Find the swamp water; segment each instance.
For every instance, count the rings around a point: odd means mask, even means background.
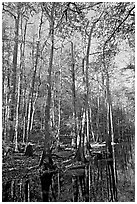
[[[124,197],[128,186],[130,192],[128,192],[129,201],[134,201],[134,164],[133,157],[130,145],[128,143],[126,144],[117,145],[115,149],[116,155],[117,180],[118,181],[114,182],[113,173],[113,164],[105,160],[107,159],[102,159],[91,161],[84,166],[80,166],[76,168],[67,170],[56,171],[55,173],[46,172],[41,175],[32,173],[27,176],[20,179],[14,178],[10,179],[3,183],[3,187],[2,202],[10,202],[8,201],[16,202],[39,202],[37,201],[54,202],[101,202],[120,201],[124,201]]]

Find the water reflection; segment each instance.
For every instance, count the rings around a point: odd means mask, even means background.
[[[3,183],[2,202],[25,202],[42,201],[42,197],[46,202],[50,201],[55,202],[100,202],[117,201],[117,190],[118,192],[118,201],[122,201],[121,194],[121,189],[126,192],[126,188],[130,188],[130,186],[134,185],[134,155],[134,148],[132,144],[132,147],[130,142],[115,145],[116,160],[117,178],[116,183],[114,182],[113,161],[103,156],[99,157],[93,159],[83,167],[81,168],[69,170],[64,173],[63,171],[59,171],[55,173],[50,175],[49,172],[46,176],[46,173],[40,177],[41,181],[35,178],[31,175],[27,178],[11,179]],[[134,201],[134,191],[130,192]],[[125,188],[121,187],[125,185]]]

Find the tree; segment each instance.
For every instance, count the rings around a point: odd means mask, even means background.
[[[51,7],[50,14],[47,8],[47,4],[43,5],[43,8],[45,12],[48,17],[50,24],[50,30],[51,46],[50,50],[49,65],[48,69],[47,86],[47,91],[48,89],[46,105],[45,110],[45,135],[44,148],[42,156],[40,163],[41,166],[45,157],[51,158],[51,153],[50,149],[51,145],[51,140],[50,123],[50,116],[51,98],[51,76],[53,63],[54,45],[54,19],[55,3],[51,4]],[[50,160],[49,161],[50,163]]]
[[[16,109],[15,111],[16,97],[16,86],[17,64],[18,47],[18,42],[19,26],[20,14],[21,6],[19,2],[17,5],[12,5],[13,7],[16,6],[17,12],[16,14],[12,13],[10,10],[8,5],[3,4],[3,9],[4,11],[9,13],[13,18],[15,21],[15,36],[14,40],[15,38],[13,53],[13,62],[12,73],[12,77],[11,84],[12,88],[11,105],[10,119],[13,123],[14,121],[15,115]],[[10,129],[10,133],[13,141],[14,137],[14,127],[11,126]],[[5,8],[6,6],[6,10]]]
[[[30,99],[29,103],[28,114],[28,118],[27,133],[27,139],[25,140],[28,140],[30,132],[32,128],[33,121],[34,107],[35,102],[34,95],[34,90],[36,78],[37,69],[38,65],[39,54],[40,50],[39,52],[40,43],[41,35],[41,31],[43,20],[43,11],[42,9],[41,15],[39,27],[38,34],[38,38],[36,48],[36,59],[34,64],[34,68],[32,80],[31,88],[29,96],[29,101]],[[37,94],[39,93],[36,93],[36,97],[37,99]],[[32,60],[34,61],[34,57]],[[34,50],[33,51],[34,53]]]
[[[75,82],[75,63],[74,59],[75,61],[74,56],[74,47],[73,49],[74,46],[72,41],[71,44],[71,49],[72,63],[72,71],[71,69],[72,75],[72,88],[73,102],[73,112],[75,124],[74,126],[75,138],[75,146],[77,150],[77,118],[76,103],[76,97]]]

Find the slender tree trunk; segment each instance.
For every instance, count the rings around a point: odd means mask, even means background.
[[[30,133],[33,127],[34,116],[35,110],[35,106],[38,96],[38,92],[37,92],[34,100],[32,110],[32,114],[30,124],[31,122],[30,131]]]
[[[85,161],[85,154],[84,145],[86,141],[84,140],[86,140],[85,136],[85,132],[86,116],[86,108],[85,110],[86,104],[86,100],[85,101],[84,108],[83,108],[81,116],[81,126],[79,134],[80,138],[79,144],[78,147],[76,154],[76,159],[79,161]],[[83,80],[84,96],[86,98],[86,84],[85,75],[84,64],[85,60],[83,58],[82,63],[82,70]]]
[[[27,91],[25,89],[23,92],[23,106],[24,104],[23,109],[23,113],[24,111],[23,116],[23,135],[22,142],[25,143],[26,127],[26,122],[27,110],[26,103],[27,105],[27,100],[25,96]]]
[[[59,93],[59,97],[58,101],[59,99],[58,104],[58,124],[57,137],[56,135],[57,141],[57,146],[58,148],[60,138],[60,134],[61,120],[61,104],[62,90],[62,62],[61,64],[62,56],[62,48],[61,46],[61,51],[59,63],[59,68],[60,66],[59,73],[59,83],[60,83],[59,87],[60,85],[59,90],[60,90]]]
[[[86,56],[86,96],[85,101],[86,99],[85,103],[86,115],[86,120],[87,128],[86,126],[87,130],[87,140],[89,143],[89,102],[88,104],[89,96],[89,80],[88,76],[89,72],[88,69],[89,71],[89,57],[91,42],[91,37],[93,30],[92,26],[91,28],[88,40],[88,44]]]
[[[99,83],[98,85],[98,90],[97,103],[97,116],[96,123],[97,131],[97,135],[96,142],[98,142],[100,134],[99,125],[99,121],[100,123],[99,118],[99,113],[100,109],[99,111],[100,107],[100,94]],[[98,81],[98,76],[97,79]]]
[[[29,100],[29,105],[28,114],[28,118],[27,133],[27,138],[29,138],[30,131],[31,127],[31,123],[33,111],[33,107],[34,93],[35,80],[36,76],[37,69],[38,59],[39,46],[39,42],[38,40],[37,46],[36,57],[36,61],[34,67],[32,81],[30,93]]]
[[[57,137],[56,136],[57,140],[57,146],[58,148],[60,137],[60,133],[61,119],[61,98],[59,95],[58,109],[58,124]]]
[[[29,133],[30,133],[30,123],[31,123],[31,116],[30,116],[31,115],[31,101],[30,98],[29,98],[29,101],[28,101],[27,132],[26,132],[26,142],[28,142],[28,139],[29,139]],[[29,97],[29,96],[28,96]]]
[[[85,126],[86,116],[86,112],[84,108],[83,109],[83,113],[81,123],[81,129],[79,135],[80,133],[80,139],[78,147],[75,158],[76,158],[76,160],[84,162],[86,161],[84,151],[85,135],[84,137],[85,131]]]
[[[54,128],[55,126],[55,100],[56,96],[55,87],[55,80],[54,80],[52,88],[52,95],[51,93],[52,97],[51,95],[52,100],[52,104],[51,113],[51,127]],[[53,74],[54,76],[55,76],[55,74]],[[55,77],[54,77],[54,78],[55,78]]]
[[[2,139],[6,140],[6,133],[7,135],[6,130],[6,105],[7,107],[6,101],[7,95],[5,89],[5,80],[6,82],[5,75],[6,71],[5,62],[5,58],[4,60],[5,56],[4,57],[5,49],[5,44],[3,40],[2,47]],[[5,26],[2,31],[2,35],[5,36]]]
[[[18,150],[18,131],[19,117],[19,103],[20,99],[19,101],[20,97],[20,75],[19,73],[18,87],[18,91],[17,102],[16,111],[16,115],[15,130],[15,152],[19,151]]]
[[[91,106],[89,110],[90,124],[90,129],[92,136],[92,140],[95,141],[95,135],[93,130],[92,121],[92,113]]]
[[[11,106],[11,110],[10,119],[13,123],[15,119],[16,108],[15,110],[16,106],[16,78],[17,66],[18,50],[18,43],[19,27],[20,11],[20,1],[17,5],[17,17],[15,19],[15,41],[13,55],[13,61],[12,76],[11,86],[13,87],[12,90]],[[14,128],[11,124],[10,131],[10,132],[12,140],[13,140],[14,136]]]
[[[108,157],[113,160],[108,163],[110,171],[110,176],[111,188],[112,196],[111,194],[112,200],[113,201],[117,201],[117,184],[116,167],[115,153],[114,144],[114,134],[113,129],[112,112],[112,108],[111,97],[109,85],[109,75],[108,70],[105,63],[105,55],[104,58],[104,71],[106,75],[106,96],[107,114],[107,136],[106,141],[108,153]]]
[[[7,138],[7,93],[5,93],[5,99],[2,100],[4,100],[3,105],[4,106],[6,107],[3,107],[4,111],[3,109],[4,112],[2,118],[3,116],[3,126],[2,124],[3,128],[2,126],[3,130],[3,136],[2,140],[3,138],[6,142]],[[4,95],[4,92],[3,93]]]
[[[89,37],[88,38],[88,42],[86,55],[85,59],[86,63],[85,81],[86,85],[85,90],[85,102],[86,118],[86,136],[85,141],[86,143],[89,142],[89,76],[88,78],[89,74],[89,57],[91,45],[91,37],[97,22],[98,22],[102,15],[102,13],[99,18],[94,22],[93,23],[90,29]],[[84,66],[84,61],[83,63],[83,68]],[[84,150],[87,151],[87,149]]]
[[[74,119],[75,125],[74,129],[75,133],[75,147],[77,150],[77,120],[76,105],[76,97],[75,82],[75,69],[74,54],[74,46],[72,41],[71,44],[71,53],[72,61],[71,59],[72,63],[71,69],[72,68],[71,70],[72,74],[72,88],[73,102],[73,107]]]
[[[43,165],[44,169],[44,170],[48,171],[49,172],[45,172],[40,176],[42,188],[43,198],[43,202],[48,202],[49,200],[49,190],[52,183],[52,179],[53,173],[52,174],[49,170],[50,168],[51,172],[54,167],[51,152],[51,144],[52,140],[51,135],[50,122],[51,96],[51,86],[52,88],[51,80],[53,63],[54,47],[54,12],[55,4],[53,1],[50,14],[49,15],[49,10],[46,9],[46,11],[50,17],[50,29],[51,45],[50,54],[48,71],[47,82],[47,91],[48,89],[46,105],[45,110],[45,130],[44,128],[45,134],[44,147],[41,159],[39,165],[39,166]],[[46,182],[46,186],[45,184]],[[46,5],[45,6],[46,8]]]
[[[20,73],[21,71],[20,76],[20,83],[21,81],[20,88],[20,105],[23,110],[22,112],[23,124],[23,132],[22,139],[23,143],[25,142],[26,128],[26,101],[25,92],[26,94],[26,88],[24,88],[25,90],[23,90],[23,86],[21,85],[24,83],[25,79],[25,55],[26,39],[27,26],[28,18],[25,22],[24,29],[23,28],[23,16],[21,16],[21,31],[22,41],[20,51],[21,55],[21,58]],[[22,104],[21,102],[22,100]]]
[[[34,117],[35,109],[35,105],[38,98],[39,93],[40,79],[40,72],[39,75],[39,83],[37,87],[37,91],[35,95],[35,96],[32,107],[32,115],[30,121],[31,126],[30,124],[30,130],[29,130],[31,133],[33,126]]]
[[[51,138],[50,121],[50,117],[51,101],[51,89],[52,85],[51,82],[51,78],[53,63],[54,46],[54,14],[54,8],[55,6],[53,2],[52,6],[50,20],[50,27],[51,43],[50,55],[49,62],[48,72],[47,81],[47,89],[48,91],[46,104],[45,111],[45,133],[44,148],[42,156],[40,162],[40,166],[42,165],[45,158],[47,158],[50,164],[50,162],[52,163],[51,153],[50,149],[51,145]]]
[[[25,29],[24,39],[24,43],[21,43],[20,48],[20,66],[19,75],[18,84],[17,99],[16,113],[15,128],[15,139],[14,137],[15,143],[15,151],[18,151],[18,136],[19,120],[19,115],[20,105],[21,107],[22,109],[24,105],[24,104],[21,106],[21,101],[22,91],[23,71],[24,60],[25,44],[25,39],[26,31]],[[22,20],[22,16],[20,17],[21,19],[21,37],[23,34],[23,27],[22,29],[23,24]],[[22,117],[24,114],[23,112]]]
[[[89,76],[88,78],[89,72],[89,58],[91,43],[91,38],[93,31],[94,27],[94,23],[92,27],[91,27],[88,39],[88,43],[86,57],[86,71],[85,76],[86,74],[85,79],[86,84],[85,91],[86,89],[85,94],[85,102],[86,118],[86,136],[84,140],[85,140],[84,148],[84,152],[87,153],[87,149],[86,147],[87,145],[85,144],[89,143]]]
[[[34,93],[35,81],[37,71],[39,56],[39,50],[41,35],[41,31],[43,20],[42,21],[43,17],[43,11],[42,11],[40,23],[39,28],[38,34],[38,38],[36,52],[36,60],[34,64],[34,47],[32,53],[33,57],[32,59],[33,61],[33,65],[34,67],[32,81],[30,95],[30,102],[29,107],[28,124],[27,138],[28,138],[30,133],[31,125],[33,110],[33,105],[34,95],[33,97]]]

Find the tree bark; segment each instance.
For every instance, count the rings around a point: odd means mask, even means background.
[[[89,77],[88,79],[89,71],[89,58],[91,43],[91,38],[95,24],[94,26],[94,22],[92,27],[91,27],[88,39],[88,43],[86,57],[86,73],[85,80],[86,84],[85,91],[86,89],[85,96],[85,102],[86,118],[86,137],[84,139],[84,144],[85,142],[84,146],[85,146],[84,148],[85,154],[87,150],[86,145],[88,141],[89,143]]]
[[[48,16],[50,16],[50,29],[51,45],[50,54],[48,71],[47,82],[47,89],[48,91],[46,104],[45,111],[45,130],[44,128],[45,134],[44,147],[41,159],[39,163],[39,166],[43,165],[44,169],[45,170],[43,171],[48,170],[48,171],[54,169],[54,167],[51,152],[51,143],[52,139],[50,123],[50,118],[51,100],[51,86],[52,88],[51,79],[53,63],[54,45],[54,10],[55,6],[53,1],[51,11],[50,13],[46,10],[48,12]],[[49,172],[43,172],[41,176],[40,175],[41,183],[42,187],[43,201],[48,202],[49,200],[49,188],[52,183],[52,176],[53,174]],[[45,184],[46,181],[46,186]]]
[[[72,60],[71,58],[72,64],[71,68],[72,76],[72,88],[73,102],[73,109],[74,117],[75,126],[74,128],[75,136],[74,140],[75,138],[75,147],[77,150],[77,120],[76,105],[76,96],[75,81],[75,69],[74,54],[74,46],[72,41],[71,43],[71,54]]]
[[[106,97],[107,115],[107,133],[106,142],[107,148],[108,158],[112,159],[112,161],[108,162],[108,167],[110,170],[110,182],[112,181],[111,189],[110,189],[112,193],[112,201],[117,201],[117,184],[116,167],[115,151],[114,146],[114,133],[113,129],[112,112],[112,106],[110,90],[109,83],[109,77],[108,68],[106,66],[105,58],[105,54],[104,52],[106,44],[104,44],[103,51],[103,58],[104,72],[106,76]]]
[[[17,99],[16,114],[15,129],[15,139],[14,137],[15,143],[15,152],[19,151],[18,150],[18,131],[19,117],[19,103],[20,99],[19,101],[20,97],[20,75],[19,73],[18,87],[18,94]]]
[[[31,128],[31,124],[33,112],[33,108],[34,92],[35,82],[37,70],[39,57],[39,50],[41,35],[41,31],[43,20],[42,21],[43,17],[43,11],[42,11],[40,23],[39,28],[38,34],[38,38],[36,52],[36,60],[34,64],[34,57],[33,60],[32,58],[34,65],[34,67],[32,81],[30,93],[30,98],[29,96],[30,100],[29,113],[28,118],[29,116],[28,121],[28,125],[27,130],[28,128],[27,134],[27,138],[29,138],[29,136]],[[32,51],[33,53],[34,55],[34,50]]]
[[[59,73],[59,87],[60,89],[59,94],[58,98],[59,96],[58,103],[58,121],[57,134],[56,139],[57,137],[57,148],[59,146],[60,134],[61,120],[61,104],[62,90],[62,62],[61,64],[62,56],[62,48],[61,46],[61,51],[59,63],[59,68],[60,66]]]
[[[5,75],[6,71],[5,62],[5,55],[4,57],[5,49],[5,43],[3,40],[2,47],[2,109],[3,107],[2,112],[2,139],[6,140],[6,134],[7,136],[6,127],[7,126],[6,123],[7,119],[6,118],[6,108],[7,106],[6,101],[7,95],[5,89],[5,82],[6,80]],[[5,36],[5,25],[2,31],[3,38]]]
[[[30,127],[30,133],[32,131],[34,118],[35,109],[35,105],[38,97],[38,92],[37,92],[34,100],[32,110],[32,114],[30,124],[31,124]]]
[[[12,91],[11,106],[10,120],[13,122],[14,122],[16,110],[15,107],[16,109],[16,78],[17,66],[18,50],[18,42],[19,28],[20,12],[20,1],[17,5],[17,16],[15,18],[15,41],[13,55],[13,61],[12,76],[11,87],[12,85]],[[10,132],[12,140],[14,139],[14,128],[11,124],[10,131]]]
[[[54,6],[55,8],[54,2],[52,5],[50,17],[50,27],[51,47],[50,52],[49,65],[48,69],[47,84],[47,89],[48,91],[46,104],[45,111],[45,134],[44,147],[41,159],[39,164],[40,166],[42,165],[45,158],[47,158],[47,162],[50,163],[50,162],[52,163],[51,153],[50,149],[51,145],[51,138],[50,121],[50,117],[51,101],[51,89],[52,85],[51,82],[51,78],[53,62],[54,46]]]

